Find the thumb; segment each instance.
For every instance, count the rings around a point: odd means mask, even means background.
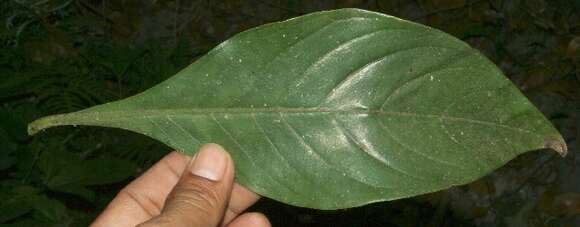
[[[155,226],[164,226],[187,227],[191,226],[210,227],[218,226],[222,219],[232,190],[234,174],[234,165],[232,160],[228,153],[220,146],[216,144],[207,144],[202,147],[182,174],[179,181],[168,196],[162,211],[160,215],[140,225],[144,227]]]

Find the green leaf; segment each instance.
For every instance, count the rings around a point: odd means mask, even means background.
[[[5,131],[6,135],[10,137],[14,141],[21,141],[27,139],[26,130],[26,123],[14,110],[10,110],[6,108],[0,107],[0,130]]]
[[[11,185],[7,186],[3,185],[0,188],[0,201],[2,201],[0,204],[0,223],[5,223],[28,213],[33,209],[33,204],[30,203],[31,198],[34,198],[38,196],[38,189],[27,185],[26,186],[18,185]]]
[[[85,187],[87,186],[102,185],[120,182],[134,175],[137,171],[137,167],[134,163],[124,159],[109,157],[100,157],[86,160],[80,159],[79,154],[71,153],[59,148],[60,144],[56,146],[52,146],[49,144],[45,144],[45,151],[41,154],[38,166],[42,172],[43,183],[51,190],[68,193],[80,196],[90,201],[94,200],[95,193]]]
[[[84,186],[108,184],[118,182],[127,178],[135,173],[137,168],[135,164],[127,160],[115,158],[98,158],[96,159],[77,161],[68,161],[66,165],[60,167],[58,173],[47,180],[46,184],[53,189],[61,189],[61,191],[67,191],[64,187],[73,186]],[[78,190],[73,187],[74,191]]]
[[[133,163],[123,159],[102,157],[97,159],[83,160],[66,159],[58,161],[59,157],[53,158],[47,158],[48,154],[43,154],[43,160],[40,165],[44,173],[45,182],[46,186],[52,190],[74,194],[82,197],[90,201],[94,200],[94,192],[84,186],[101,185],[115,183],[126,179],[131,176],[136,172],[137,166]]]
[[[323,209],[336,209],[358,206],[372,202],[398,199],[435,191],[470,182],[488,173],[524,152],[551,147],[561,154],[566,154],[566,144],[557,131],[502,73],[493,63],[463,42],[440,31],[390,16],[356,9],[342,9],[310,14],[282,22],[265,25],[239,34],[221,44],[178,74],[141,94],[119,101],[98,106],[74,113],[47,117],[34,122],[28,127],[31,134],[48,127],[60,125],[91,125],[122,128],[148,135],[190,155],[194,154],[202,144],[211,142],[221,144],[230,152],[236,163],[237,181],[260,194],[292,205]]]
[[[37,195],[29,199],[31,205],[32,203],[34,208],[41,216],[41,218],[51,222],[58,223],[68,219],[67,209],[63,203],[58,200],[52,199],[44,195]]]

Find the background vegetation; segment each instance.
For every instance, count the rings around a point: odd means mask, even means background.
[[[265,212],[275,226],[580,226],[580,158],[578,154],[580,117],[580,1],[574,0],[328,0],[317,1],[297,0],[226,0],[222,1],[134,0],[1,0],[0,5],[0,220],[1,226],[86,226],[122,187],[169,151],[168,147],[143,136],[120,130],[91,127],[67,127],[51,129],[34,137],[27,136],[26,126],[31,120],[46,115],[73,111],[136,94],[171,76],[222,41],[241,31],[269,22],[281,20],[314,11],[347,7],[363,8],[386,13],[432,26],[452,34],[479,49],[501,67],[504,71],[560,130],[567,140],[570,152],[564,160],[552,152],[538,151],[522,156],[486,177],[470,184],[419,197],[336,211],[318,211],[287,206],[265,198],[251,209]]]

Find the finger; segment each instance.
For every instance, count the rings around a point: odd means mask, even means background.
[[[245,213],[232,221],[231,223],[226,226],[229,227],[270,227],[271,225],[267,218],[262,214],[260,213]]]
[[[235,182],[232,192],[228,207],[225,214],[223,223],[226,224],[230,222],[239,215],[250,206],[254,204],[260,197],[260,196],[246,188],[236,183]]]
[[[153,166],[142,175],[133,181],[122,190],[116,196],[102,213],[97,218],[91,225],[92,227],[105,226],[134,226],[147,220],[159,214],[167,196],[171,190],[179,180],[181,174],[191,159],[190,157],[177,152],[171,152]]]
[[[202,147],[191,163],[183,173],[179,181],[174,188],[169,194],[161,214],[148,221],[139,226],[164,226],[187,227],[191,226],[210,227],[219,225],[229,200],[231,191],[233,186],[234,170],[234,164],[228,153],[220,146],[216,144],[207,144]]]

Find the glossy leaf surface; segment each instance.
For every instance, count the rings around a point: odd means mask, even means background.
[[[549,147],[565,155],[566,145],[558,132],[500,71],[495,65],[465,43],[437,30],[386,15],[355,9],[344,9],[310,14],[282,22],[265,25],[236,35],[170,79],[136,96],[73,113],[43,118],[29,125],[31,133],[56,125],[92,125],[121,128],[145,134],[189,154],[194,154],[201,144],[211,142],[221,144],[230,152],[236,163],[237,181],[262,195],[293,205],[322,209],[336,209],[363,205],[371,202],[398,199],[435,191],[470,182],[488,173],[524,152]]]

